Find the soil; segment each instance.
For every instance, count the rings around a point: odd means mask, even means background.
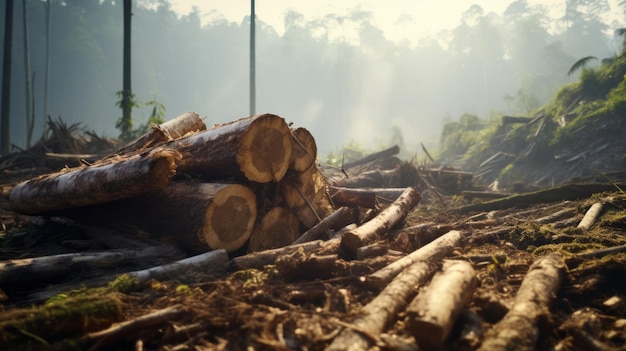
[[[424,197],[397,228],[380,240],[389,248],[372,257],[359,260],[347,259],[339,252],[329,255],[300,251],[279,258],[274,264],[250,270],[214,267],[141,284],[123,275],[95,286],[84,283],[95,274],[117,274],[160,264],[159,260],[129,263],[121,267],[98,267],[45,281],[22,279],[20,284],[1,285],[0,326],[0,349],[31,350],[51,349],[130,350],[324,350],[345,329],[355,330],[374,350],[416,350],[429,348],[414,337],[407,326],[407,313],[401,312],[386,322],[382,331],[372,334],[353,326],[352,322],[362,314],[362,308],[382,292],[366,285],[363,278],[451,230],[463,232],[464,242],[446,259],[465,260],[473,264],[478,282],[469,302],[465,305],[442,349],[447,350],[476,350],[512,307],[517,293],[532,263],[554,251],[565,257],[566,273],[548,308],[532,320],[536,337],[535,348],[541,350],[623,350],[626,342],[626,250],[618,248],[626,243],[626,195],[619,189],[571,198],[571,194],[547,201],[540,195],[526,194],[525,201],[490,200],[476,210],[477,199],[472,203],[459,195]],[[0,214],[2,229],[0,261],[73,252],[101,251],[107,247],[87,228],[76,227],[51,218],[29,217],[10,212],[4,199]],[[603,204],[603,214],[589,230],[576,228],[590,206],[598,202]],[[43,301],[37,301],[33,296],[52,287],[61,287],[61,292]],[[395,231],[401,227],[413,227],[410,231]],[[600,249],[618,247],[608,254]],[[521,343],[509,349],[524,349]]]

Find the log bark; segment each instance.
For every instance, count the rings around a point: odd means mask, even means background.
[[[281,193],[287,205],[297,216],[304,227],[309,229],[333,212],[334,207],[328,193],[326,180],[315,164],[303,172],[289,172],[280,184]]]
[[[101,209],[106,217],[116,218],[121,222],[133,223],[163,241],[179,245],[195,252],[202,252],[217,249],[224,249],[231,252],[241,248],[251,236],[257,217],[257,195],[247,186],[240,184],[205,183],[194,181],[177,181],[159,192],[149,194],[133,199],[128,200],[126,204],[119,202],[105,209]],[[90,217],[96,216],[90,213]]]
[[[277,248],[289,245],[297,239],[300,235],[300,223],[297,217],[288,208],[278,206],[270,209],[256,225],[250,237],[248,248],[248,252],[254,252]]]
[[[155,279],[166,280],[175,277],[179,279],[186,274],[192,274],[205,273],[218,274],[224,272],[227,268],[229,257],[225,249],[218,249],[167,264],[146,269],[127,273],[130,277],[138,279],[140,283],[144,283],[151,279]]]
[[[551,254],[537,260],[532,264],[519,289],[515,298],[513,306],[505,316],[488,332],[484,341],[479,349],[480,351],[517,350],[534,350],[539,332],[538,322],[541,317],[550,313],[549,308],[560,287],[565,271],[565,264],[562,257],[557,254]]]
[[[584,230],[589,230],[600,216],[602,212],[603,208],[603,203],[594,203],[586,212],[583,218],[577,226],[577,228]]]
[[[21,183],[14,187],[9,196],[9,202],[11,209],[24,214],[40,214],[53,211],[104,203],[131,197],[165,188],[175,173],[180,154],[173,150],[157,148],[146,154],[133,156],[121,161],[59,172],[32,179]]]
[[[351,168],[371,162],[375,161],[382,158],[395,155],[399,153],[400,149],[398,145],[395,145],[391,147],[375,153],[373,153],[362,158],[351,162],[345,163],[342,168],[346,170]]]
[[[452,252],[454,248],[460,246],[462,242],[462,233],[459,231],[451,231],[446,234],[426,245],[414,251],[410,254],[373,273],[366,277],[366,282],[369,286],[380,289],[390,282],[402,271],[416,262],[437,262],[441,260]]]
[[[287,171],[291,159],[292,147],[291,131],[283,118],[270,114],[263,114],[240,119],[228,123],[217,125],[205,131],[169,143],[168,147],[178,151],[183,155],[179,171],[205,178],[228,178],[233,177],[260,183],[277,182],[281,180]]]
[[[540,224],[546,224],[555,222],[562,219],[570,217],[575,216],[577,212],[576,208],[570,207],[572,208],[566,208],[546,216],[533,220],[533,222]]]
[[[382,203],[391,203],[401,196],[406,189],[407,188],[351,188],[330,186],[328,191],[333,202],[336,206],[365,207],[366,208],[377,208]]]
[[[320,240],[308,242],[302,244],[292,245],[274,249],[251,253],[241,256],[236,257],[231,260],[230,269],[232,271],[254,268],[261,268],[266,265],[273,264],[279,257],[292,254],[301,248],[306,253],[310,253],[321,248],[324,242]]]
[[[292,130],[292,136],[293,140],[292,149],[292,153],[289,168],[298,172],[303,172],[313,165],[317,156],[317,146],[314,138],[310,132],[304,128],[300,127]]]
[[[397,200],[385,209],[373,219],[358,227],[354,230],[344,233],[341,241],[341,245],[348,253],[355,254],[358,248],[374,241],[390,230],[397,223],[404,219],[407,214],[416,206],[421,198],[420,194],[415,188],[409,187],[405,191]]]
[[[331,239],[327,234],[327,232],[332,229],[339,229],[347,225],[358,221],[358,211],[353,208],[346,207],[342,207],[337,210],[325,218],[320,222],[301,235],[298,239],[293,242],[293,244],[298,244],[319,239],[324,240]]]
[[[349,324],[349,328],[344,328],[340,333],[326,349],[328,351],[352,351],[369,350],[376,342],[379,334],[394,322],[401,311],[405,309],[408,304],[416,294],[418,290],[435,272],[438,265],[431,262],[420,261],[414,263],[398,276],[369,303],[360,310],[357,318]]]
[[[102,159],[105,160],[121,156],[135,154],[147,149],[151,148],[172,140],[181,138],[191,133],[202,131],[207,129],[205,123],[196,112],[187,112],[173,119],[152,127],[151,130],[134,141],[119,149],[114,154]]]
[[[443,270],[437,273],[430,282],[411,303],[407,309],[407,328],[415,338],[420,347],[426,350],[438,350],[442,349],[458,318],[465,307],[470,301],[478,281],[471,263],[464,261],[448,261],[443,264]]]

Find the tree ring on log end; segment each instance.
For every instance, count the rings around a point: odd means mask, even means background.
[[[232,184],[219,191],[213,198],[213,200],[206,210],[205,223],[204,227],[199,234],[202,240],[206,242],[211,249],[225,249],[230,252],[240,248],[250,237],[257,216],[256,197],[253,191],[245,186],[237,184]]]
[[[290,162],[292,150],[291,132],[288,126],[282,118],[275,115],[267,114],[259,117],[253,122],[254,127],[248,128],[241,141],[241,146],[236,156],[237,162],[247,179],[254,180],[262,183],[281,180],[287,171]]]

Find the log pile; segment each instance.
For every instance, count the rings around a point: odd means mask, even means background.
[[[306,231],[334,211],[324,177],[315,164],[317,150],[313,136],[304,128],[291,129],[282,117],[270,114],[257,115],[214,126],[208,129],[197,113],[190,112],[155,127],[151,131],[113,153],[91,163],[43,175],[17,184],[9,193],[9,205],[14,211],[29,215],[64,216],[80,222],[101,225],[105,223],[128,224],[157,238],[196,252],[224,249],[231,253],[248,244],[247,249],[253,251],[275,248],[290,244]]]

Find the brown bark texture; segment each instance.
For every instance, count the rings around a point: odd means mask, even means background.
[[[280,187],[282,195],[286,204],[297,216],[305,228],[309,229],[333,212],[334,208],[328,193],[327,184],[325,179],[318,167],[314,164],[303,172],[289,172],[280,183]]]
[[[515,298],[513,306],[505,316],[488,332],[479,350],[483,351],[514,350],[534,350],[539,332],[538,323],[541,317],[549,315],[549,308],[560,287],[566,269],[563,258],[558,254],[550,254],[537,260],[532,264],[519,289]]]
[[[341,246],[350,253],[355,254],[358,248],[374,241],[378,238],[382,237],[385,233],[389,232],[394,225],[404,219],[407,214],[416,206],[421,198],[419,191],[412,187],[408,187],[405,191],[397,200],[382,211],[373,219],[360,226],[353,230],[344,233],[341,242]]]
[[[471,299],[478,282],[476,275],[471,263],[464,261],[445,261],[441,272],[436,273],[431,281],[418,295],[411,303],[407,309],[407,328],[415,338],[420,347],[426,350],[438,350],[442,349],[456,322],[461,313]]]
[[[264,114],[239,119],[228,123],[217,125],[205,131],[169,143],[168,147],[179,151],[183,156],[179,171],[207,179],[230,178],[236,178],[261,183],[281,181],[287,170],[291,159],[292,147],[291,131],[283,118],[270,114]]]
[[[383,203],[391,203],[397,199],[407,188],[350,188],[329,186],[329,193],[335,206],[345,206],[371,208],[376,208]]]
[[[131,197],[165,188],[175,173],[180,154],[173,150],[161,148],[152,149],[149,153],[134,156],[114,162],[79,168],[46,175],[23,182],[14,187],[9,195],[9,205],[14,211],[26,214],[40,214],[53,211],[104,203]]]
[[[300,235],[300,223],[298,219],[289,209],[280,206],[276,206],[267,211],[253,230],[248,245],[248,251],[253,252],[276,248],[289,245],[297,239]]]
[[[331,239],[327,236],[327,232],[332,229],[338,229],[355,222],[358,221],[358,211],[353,208],[345,207],[341,207],[304,233],[292,243],[297,244],[320,239],[324,240]]]

